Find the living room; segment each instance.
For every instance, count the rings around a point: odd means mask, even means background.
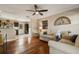
[[[53,53],[58,54],[62,54],[60,53],[64,54],[63,53],[69,54],[68,53],[72,54],[76,53],[77,54],[78,53],[78,49],[77,49],[79,47],[78,44],[79,43],[78,40],[78,36],[76,38],[73,44],[71,41],[72,41],[74,37],[72,36],[78,35],[79,30],[78,31],[79,27],[78,14],[79,16],[78,11],[79,8],[74,8],[76,9],[69,10],[65,12],[59,13],[55,15],[50,16],[45,18],[40,19],[40,23],[42,23],[44,21],[48,21],[48,28],[46,29],[41,29],[40,35],[41,33],[40,38],[40,39],[44,41],[48,41],[49,48],[50,50],[49,49],[50,52],[48,53],[55,54]],[[71,20],[69,21],[66,23],[65,23],[67,21],[64,20],[65,22],[62,21],[61,21],[63,18]],[[43,32],[48,32],[45,34],[43,34]],[[62,44],[63,43],[66,43],[67,45]],[[58,39],[54,38],[57,36]],[[55,40],[55,41],[52,41],[52,39]],[[77,48],[74,47],[73,46],[76,46]],[[59,21],[58,22],[59,19],[61,20]],[[56,40],[58,42],[55,42]],[[73,37],[72,39],[70,38]],[[63,26],[62,24],[63,22]],[[59,39],[58,37],[59,35]],[[59,42],[63,42],[61,43]],[[71,46],[69,45],[73,45]],[[66,39],[68,40],[65,40]]]
[[[79,30],[79,19],[78,21],[79,17],[78,18],[79,14],[79,5],[77,4],[66,4],[68,5],[64,4],[28,4],[20,5],[22,4],[16,5],[17,4],[8,5],[2,4],[4,5],[0,5],[0,11],[1,9],[0,14],[1,12],[0,19],[0,35],[3,34],[3,37],[0,37],[6,39],[4,40],[0,40],[1,42],[0,47],[1,45],[1,50],[4,49],[4,51],[3,52],[8,54],[10,53],[14,54],[12,53],[17,53],[17,54],[21,53],[21,54],[23,53],[28,54],[26,53],[35,54],[52,54],[56,53],[57,54],[66,53],[68,54],[77,53],[75,54],[79,53],[79,48],[77,47],[79,47],[77,39],[78,41],[79,39],[77,38],[79,33],[78,34]],[[19,44],[20,45],[16,45],[15,42]],[[4,48],[2,48],[3,46],[3,44],[5,44]],[[74,38],[73,40],[74,36],[76,36],[75,39]],[[15,41],[18,40],[18,42]],[[6,48],[7,45],[7,50]],[[42,45],[43,43],[43,47]],[[27,48],[27,52],[26,50]],[[8,42],[10,43],[7,43]],[[9,46],[10,45],[12,46]],[[33,47],[35,48],[32,48]],[[63,48],[65,49],[62,49]]]

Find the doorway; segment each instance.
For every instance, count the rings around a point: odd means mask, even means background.
[[[27,22],[24,26],[24,32],[25,34],[29,34],[29,24]]]
[[[17,29],[16,31],[16,35],[19,35],[19,31]]]

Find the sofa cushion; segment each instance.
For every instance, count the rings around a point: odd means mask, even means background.
[[[75,42],[75,46],[78,47],[79,47],[79,35],[78,35]]]
[[[60,42],[68,44],[73,45],[75,44],[71,41],[66,39],[62,39],[58,42]]]
[[[55,33],[50,33],[47,35],[55,35]]]
[[[66,39],[70,40],[71,37],[70,37],[68,32],[63,32],[62,31],[61,36],[62,39]]]

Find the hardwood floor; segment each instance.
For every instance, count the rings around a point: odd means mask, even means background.
[[[40,40],[37,38],[33,37],[29,45],[29,42],[26,40],[29,38],[25,38],[23,44],[22,45],[18,45],[19,41],[18,43],[18,40],[14,40],[14,41],[7,42],[7,46],[4,46],[8,48],[6,49],[5,50],[5,54],[48,54],[49,52],[49,50],[48,43]],[[6,44],[5,43],[5,45],[6,45]]]

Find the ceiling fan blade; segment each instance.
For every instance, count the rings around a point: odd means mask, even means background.
[[[34,5],[35,12],[36,11],[38,10],[36,9],[40,8],[36,5]]]
[[[40,12],[45,12],[49,10],[47,10],[37,10]]]
[[[35,13],[31,14],[33,15],[37,14]]]
[[[36,12],[33,10],[27,10],[25,11]]]
[[[44,15],[43,14],[39,12],[40,15]]]
[[[25,11],[35,12],[31,15],[39,14],[42,15],[44,14],[40,12],[45,12],[49,10],[47,9],[39,9],[39,8],[35,3],[34,8],[33,10],[27,10]]]
[[[39,7],[36,5],[34,5],[35,9],[37,9]]]

